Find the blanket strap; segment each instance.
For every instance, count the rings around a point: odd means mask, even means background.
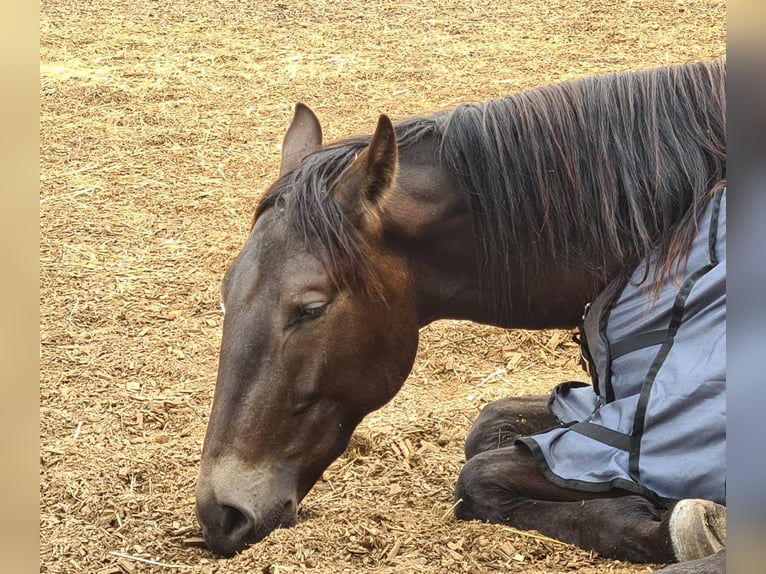
[[[631,447],[631,436],[614,430],[601,425],[587,422],[578,422],[567,427],[572,431],[624,451],[629,451]]]

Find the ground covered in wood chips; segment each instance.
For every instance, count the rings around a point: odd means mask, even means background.
[[[481,407],[497,397],[546,393],[556,382],[581,376],[568,333],[507,331],[459,322],[440,322],[423,329],[419,356],[409,381],[391,404],[369,416],[357,430],[351,446],[302,503],[297,527],[281,531],[233,559],[219,560],[197,544],[200,533],[193,514],[193,490],[214,383],[221,324],[218,287],[223,271],[244,240],[255,201],[277,174],[281,140],[295,101],[306,101],[322,118],[327,139],[371,131],[381,111],[396,119],[494,97],[574,77],[725,55],[725,5],[724,1],[532,0],[517,2],[308,0],[296,3],[278,1],[196,0],[174,3],[151,0],[43,0],[40,5],[41,303],[40,487],[41,572],[109,574],[182,570],[194,572],[648,572],[654,567],[614,562],[543,537],[498,526],[456,522],[451,513],[453,487],[461,466],[463,439]]]

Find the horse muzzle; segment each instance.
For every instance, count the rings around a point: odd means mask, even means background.
[[[292,480],[283,473],[246,468],[240,462],[229,459],[203,465],[196,489],[196,514],[203,531],[206,544],[211,551],[222,556],[231,556],[264,538],[275,529],[295,525],[298,501]]]
[[[198,499],[196,506],[197,517],[201,525],[206,545],[214,553],[226,557],[230,557],[264,538],[276,528],[294,526],[296,519],[296,505],[291,501],[278,503],[267,510],[259,512],[234,502],[219,503],[212,499]]]

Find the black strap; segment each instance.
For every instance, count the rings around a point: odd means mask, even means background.
[[[580,422],[569,426],[569,429],[595,440],[621,450],[629,451],[631,446],[631,437],[627,435],[604,426],[592,423],[586,423]]]
[[[665,339],[666,329],[643,333],[624,338],[616,342],[611,345],[611,358],[612,360],[634,351],[644,348],[649,347],[663,343]]]
[[[708,240],[708,253],[710,264],[713,266],[717,265],[719,261],[716,252],[718,244],[718,226],[711,223],[712,228],[711,228]],[[713,197],[713,212],[711,215],[711,222],[718,223],[720,212],[723,195],[725,193],[726,189],[725,185],[717,189]]]
[[[595,389],[598,389],[597,373],[593,359],[590,352],[583,324],[581,323],[572,335],[572,339],[575,344],[579,346],[580,352],[580,358],[579,363],[584,372],[589,376]]]
[[[628,277],[623,277],[612,295],[608,304],[603,310],[599,325],[599,333],[605,352],[606,369],[604,375],[603,388],[602,392],[606,402],[611,404],[615,399],[615,393],[612,384],[612,370],[611,366],[613,358],[612,353],[612,347],[607,336],[607,325],[613,309],[617,304],[621,296],[628,284]]]

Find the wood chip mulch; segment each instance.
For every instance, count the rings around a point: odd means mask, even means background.
[[[40,571],[45,573],[236,572],[424,572],[650,572],[654,567],[610,561],[534,533],[454,520],[452,493],[463,459],[463,439],[483,404],[502,396],[546,393],[559,381],[582,377],[568,333],[508,331],[449,320],[424,328],[417,363],[401,394],[361,424],[348,451],[330,467],[301,506],[298,526],[276,533],[231,560],[219,560],[202,547],[193,511],[196,472],[214,384],[220,331],[219,280],[245,238],[256,199],[277,174],[281,140],[295,101],[308,102],[322,118],[327,140],[371,130],[380,111],[396,119],[499,96],[573,77],[725,55],[725,1],[532,0],[517,2],[311,0],[307,2],[208,0],[169,3],[152,0],[43,0],[40,5],[40,298]]]

